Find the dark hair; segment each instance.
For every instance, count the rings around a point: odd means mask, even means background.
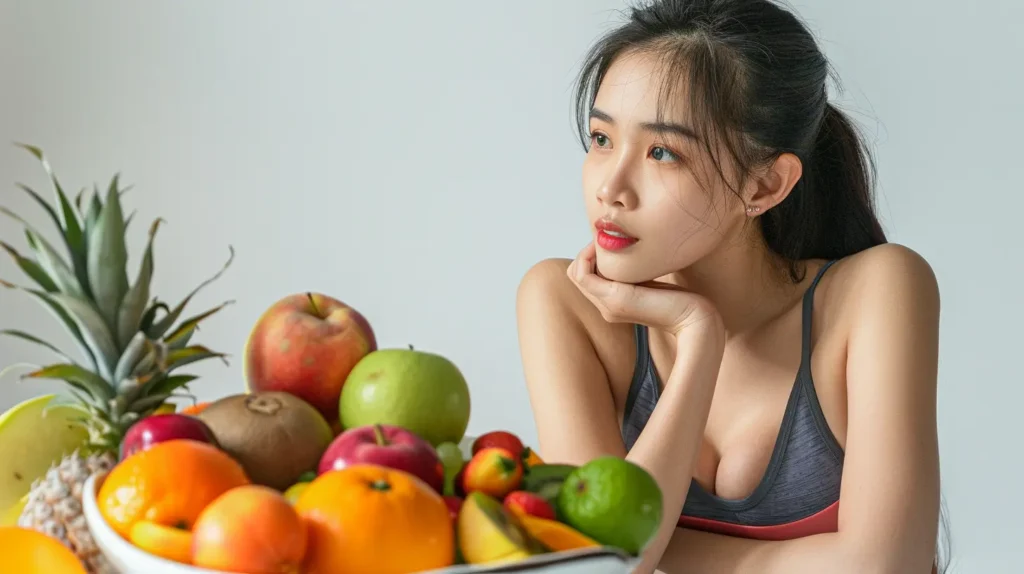
[[[888,241],[874,211],[873,194],[874,166],[870,153],[849,119],[827,99],[826,82],[832,69],[809,31],[792,13],[767,0],[657,0],[632,8],[626,23],[602,37],[587,55],[576,89],[577,128],[585,149],[589,144],[589,114],[603,77],[615,59],[627,53],[644,53],[659,56],[664,67],[663,106],[685,87],[694,128],[706,148],[720,177],[729,182],[717,156],[716,143],[723,144],[741,177],[783,153],[794,153],[803,163],[803,175],[787,198],[759,218],[768,248],[789,263],[795,280],[797,261],[810,258],[837,259]]]
[[[790,264],[791,278],[799,280],[798,261],[811,258],[836,259],[888,242],[874,210],[874,162],[859,133],[846,115],[828,101],[826,81],[837,77],[807,27],[793,14],[769,0],[653,0],[630,9],[626,23],[603,36],[589,52],[581,70],[576,91],[577,128],[585,149],[590,143],[589,117],[600,83],[615,59],[628,53],[641,53],[659,56],[665,74],[659,116],[678,93],[685,93],[694,128],[714,163],[717,174],[729,183],[715,149],[721,142],[741,176],[784,153],[794,153],[803,163],[803,175],[787,198],[759,218],[767,247]],[[940,560],[941,571],[948,567],[948,524],[943,520],[939,530],[947,558]]]

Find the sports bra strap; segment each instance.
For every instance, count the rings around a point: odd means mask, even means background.
[[[802,352],[801,359],[803,367],[809,367],[810,363],[813,307],[815,290],[820,280],[824,274],[837,260],[830,260],[823,265],[819,270],[804,295],[802,305]]]

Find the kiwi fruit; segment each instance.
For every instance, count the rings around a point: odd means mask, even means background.
[[[299,481],[303,474],[316,470],[323,453],[334,438],[334,433],[323,415],[303,399],[289,393],[276,391],[262,391],[224,397],[214,402],[197,415],[212,431],[220,447],[240,463],[253,483],[283,491]]]

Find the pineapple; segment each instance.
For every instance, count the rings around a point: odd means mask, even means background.
[[[62,380],[65,384],[66,396],[58,396],[59,404],[70,404],[82,412],[78,422],[87,430],[89,439],[82,447],[53,465],[44,476],[33,483],[18,525],[44,532],[70,547],[92,573],[113,572],[98,550],[85,523],[81,504],[84,482],[94,474],[107,471],[116,463],[120,443],[129,426],[180,396],[189,396],[187,385],[197,377],[175,372],[182,366],[212,358],[224,359],[224,355],[189,342],[199,323],[224,307],[228,302],[178,322],[186,305],[201,288],[217,279],[233,261],[233,249],[223,269],[197,287],[173,308],[155,298],[150,299],[150,285],[153,274],[153,241],[161,220],[155,219],[134,282],[128,278],[125,231],[131,220],[122,210],[118,175],[114,176],[104,196],[95,185],[90,199],[84,201],[84,190],[70,203],[40,149],[19,143],[41,162],[55,191],[56,206],[51,205],[29,187],[19,184],[48,214],[58,228],[66,253],[59,253],[35,228],[11,211],[0,206],[0,213],[22,224],[33,257],[26,257],[1,240],[0,246],[36,286],[20,286],[0,279],[0,286],[21,291],[38,300],[60,321],[78,347],[77,359],[37,337],[19,330],[0,330],[1,334],[40,345],[57,354],[60,362],[33,370],[21,378]]]

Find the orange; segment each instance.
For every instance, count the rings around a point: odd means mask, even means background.
[[[212,502],[200,515],[193,528],[192,564],[206,569],[259,574],[299,574],[307,546],[306,524],[280,492],[258,484],[231,489]]]
[[[376,574],[396,574],[443,568],[454,564],[454,530],[447,506],[440,495],[422,481],[403,471],[370,464],[357,464],[338,470],[328,471],[311,482],[295,503],[295,509],[308,522],[309,540],[303,574],[332,574],[346,572],[372,572]]]
[[[19,574],[86,574],[86,569],[71,551],[56,539],[36,531],[14,526],[0,527],[0,560],[4,572],[15,572]]]
[[[191,415],[198,415],[212,403],[208,402],[200,402],[193,405],[181,408],[180,414]]]
[[[179,439],[160,443],[130,456],[115,466],[104,480],[98,494],[98,508],[108,524],[123,537],[130,540],[130,533],[136,523],[143,520],[158,525],[190,530],[198,516],[209,503],[229,489],[250,483],[242,466],[229,455],[213,445],[193,440]]]

